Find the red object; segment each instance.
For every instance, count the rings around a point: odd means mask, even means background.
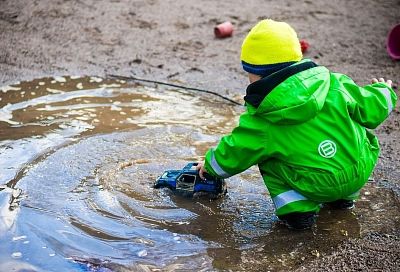
[[[390,30],[390,31],[387,37],[386,46],[387,52],[392,59],[396,60],[400,60],[400,24],[396,25]]]
[[[302,53],[305,53],[309,47],[311,45],[305,40],[300,40],[300,44]]]
[[[232,36],[233,30],[233,26],[231,22],[227,21],[227,22],[222,23],[214,27],[214,33],[217,38],[223,38]]]

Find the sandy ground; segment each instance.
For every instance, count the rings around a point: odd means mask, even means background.
[[[239,60],[241,42],[248,31],[259,19],[268,18],[287,21],[296,29],[301,39],[305,39],[312,45],[305,56],[335,71],[347,74],[360,84],[367,84],[372,77],[379,76],[390,78],[398,85],[400,81],[400,62],[395,62],[388,57],[385,50],[385,40],[390,27],[400,22],[400,0],[362,1],[358,0],[272,1],[253,0],[224,2],[207,0],[113,0],[109,1],[81,0],[70,1],[52,0],[0,0],[0,85],[46,76],[65,75],[91,75],[106,76],[110,74],[131,75],[152,79],[175,82],[195,87],[206,88],[234,98],[239,101],[244,92],[247,82]],[[299,267],[299,271],[391,271],[400,270],[400,245],[399,230],[391,228],[363,234],[360,239],[350,240],[336,248],[333,253]],[[392,205],[399,205],[400,178],[399,113],[398,107],[388,121],[377,130],[382,142],[382,157],[373,178],[382,185],[390,188],[397,201]],[[213,34],[213,28],[216,24],[230,19],[236,29],[232,38],[216,39]]]

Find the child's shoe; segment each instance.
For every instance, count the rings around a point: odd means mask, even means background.
[[[315,224],[316,218],[316,213],[312,212],[307,212],[303,213],[299,212],[293,212],[295,213],[290,213],[285,215],[279,216],[278,216],[281,221],[282,219],[282,222],[286,224],[286,225],[289,229],[300,230],[304,230],[309,229]]]
[[[327,206],[332,209],[342,209],[340,210],[353,209],[354,207],[354,201],[352,200],[348,200],[340,199],[335,201],[326,203]]]

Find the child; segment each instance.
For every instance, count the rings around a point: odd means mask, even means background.
[[[240,117],[239,125],[228,135],[223,137],[216,148],[208,150],[205,156],[205,162],[199,164],[198,169],[201,176],[206,172],[216,176],[227,178],[243,171],[253,165],[257,164],[274,203],[277,216],[291,229],[309,229],[315,222],[315,217],[322,203],[328,203],[331,207],[344,209],[353,207],[353,202],[373,171],[379,155],[379,144],[377,138],[368,130],[375,128],[384,121],[395,106],[397,98],[391,87],[391,80],[373,79],[372,84],[361,87],[357,85],[346,75],[331,72],[326,68],[306,59],[302,60],[302,55],[299,41],[295,32],[287,23],[270,20],[262,20],[249,32],[242,45],[241,59],[244,70],[248,72],[250,83],[245,94],[246,111]]]

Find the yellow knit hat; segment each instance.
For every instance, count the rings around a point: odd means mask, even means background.
[[[243,41],[241,54],[241,58],[244,69],[249,72],[253,72],[252,68],[258,69],[262,66],[273,64],[298,61],[302,59],[301,47],[296,33],[291,26],[284,22],[279,22],[269,19],[261,21],[254,26]]]

